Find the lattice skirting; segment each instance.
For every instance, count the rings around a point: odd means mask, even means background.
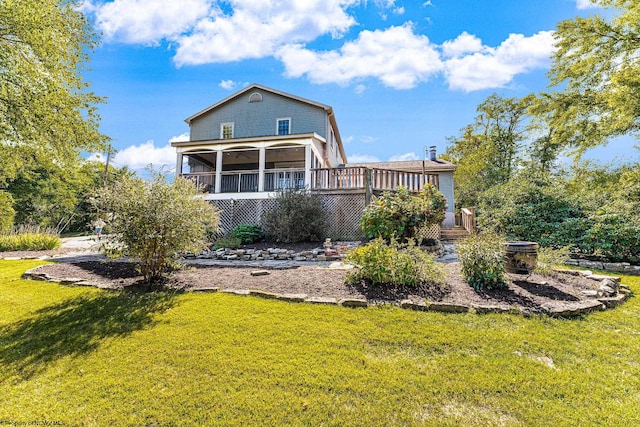
[[[360,226],[360,221],[365,205],[365,192],[360,193],[325,193],[319,194],[322,205],[327,213],[329,222],[329,226],[326,232],[325,237],[335,240],[361,240],[363,236]],[[220,234],[227,234],[239,225],[246,224],[260,225],[262,214],[277,208],[277,199],[249,199],[247,200],[216,200],[210,202],[220,210]]]

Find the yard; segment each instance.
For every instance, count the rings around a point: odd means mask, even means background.
[[[617,308],[571,320],[555,319],[542,316],[451,314],[402,310],[389,306],[361,309],[290,303],[224,294],[114,292],[20,280],[21,273],[42,261],[0,261],[0,422],[47,422],[71,425],[393,425],[539,426],[640,425],[640,327],[640,305],[636,297]],[[640,277],[623,277],[623,283],[640,293]]]

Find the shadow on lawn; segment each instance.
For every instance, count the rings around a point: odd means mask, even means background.
[[[36,311],[32,317],[0,328],[0,383],[14,376],[25,380],[46,369],[47,364],[65,356],[77,357],[97,349],[103,339],[114,337],[124,337],[135,331],[150,327],[156,322],[154,316],[176,305],[176,292],[161,292],[149,293],[124,291],[116,293],[102,293],[97,295],[81,296]]]

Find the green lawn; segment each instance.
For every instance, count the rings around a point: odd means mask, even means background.
[[[640,303],[636,297],[618,308],[572,320],[512,315],[470,315],[412,312],[390,307],[359,309],[291,303],[223,294],[129,294],[19,280],[21,273],[42,261],[0,261],[0,421],[22,422],[47,421],[70,425],[330,425],[571,426],[640,426]],[[623,278],[633,291],[640,292],[640,278]]]

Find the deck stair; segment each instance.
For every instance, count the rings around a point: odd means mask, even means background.
[[[440,240],[447,242],[455,242],[466,237],[470,234],[465,228],[461,227],[456,227],[452,228],[442,228],[440,232]]]

